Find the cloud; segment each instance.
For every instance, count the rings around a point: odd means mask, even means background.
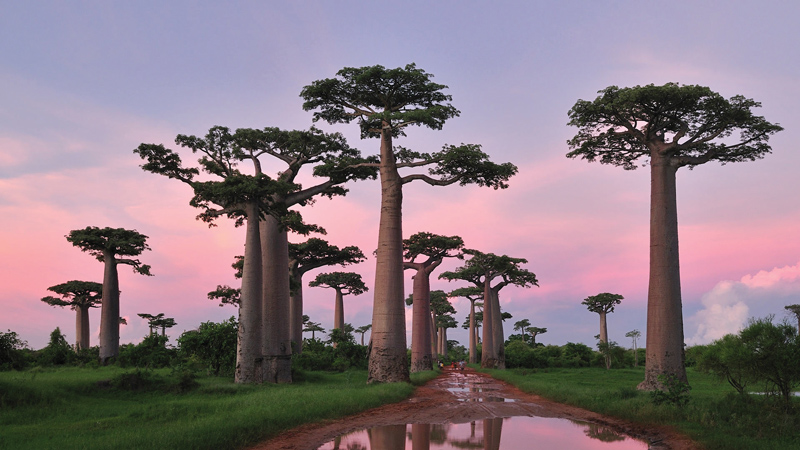
[[[738,281],[721,281],[702,297],[703,308],[687,320],[688,326],[694,328],[695,332],[687,342],[692,345],[705,344],[729,334],[739,332],[750,317],[763,317],[772,313],[779,317],[785,315],[784,306],[796,302],[800,289],[800,262],[793,266],[787,266],[770,270],[762,270],[753,275],[747,274]]]

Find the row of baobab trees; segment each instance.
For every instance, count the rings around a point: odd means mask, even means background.
[[[240,298],[236,382],[291,382],[292,325],[298,316],[292,309],[290,278],[285,274],[290,260],[287,232],[302,234],[324,231],[318,225],[306,224],[295,207],[308,204],[317,196],[344,196],[348,182],[380,178],[381,200],[377,247],[369,370],[369,382],[406,381],[409,373],[406,351],[403,271],[407,262],[415,263],[414,299],[422,299],[432,255],[419,252],[420,259],[404,257],[402,222],[403,185],[418,181],[434,186],[475,184],[501,190],[518,170],[512,163],[493,163],[478,144],[444,145],[441,150],[427,153],[394,145],[394,140],[404,136],[412,125],[440,130],[446,121],[459,115],[443,85],[432,82],[432,75],[412,64],[393,70],[377,66],[341,69],[333,78],[317,80],[301,89],[304,110],[313,112],[313,120],[333,124],[357,122],[362,138],[379,138],[379,154],[365,157],[348,145],[340,133],[326,133],[312,126],[308,131],[286,131],[275,128],[231,130],[217,125],[203,137],[177,135],[175,144],[200,155],[197,165],[185,166],[179,153],[159,144],[142,144],[134,151],[144,160],[143,169],[190,185],[194,192],[189,204],[201,210],[197,218],[212,224],[222,215],[233,219],[236,225],[246,226]],[[567,156],[634,169],[644,162],[651,171],[650,266],[648,294],[645,379],[638,387],[649,390],[664,388],[658,377],[668,375],[685,382],[683,323],[678,248],[676,173],[682,167],[692,168],[711,161],[727,163],[760,159],[772,150],[767,140],[783,128],[752,113],[761,104],[739,95],[727,99],[706,87],[668,83],[662,86],[608,87],[593,101],[578,100],[569,112],[569,125],[579,129],[569,143]],[[520,267],[526,260],[463,249],[468,258],[461,272],[441,275],[467,281],[482,291],[485,311],[482,366],[503,367],[502,326],[487,326],[500,318],[493,317],[498,288],[514,283],[509,274],[519,275],[518,285],[537,285],[535,275]],[[308,187],[295,182],[301,170],[310,170],[321,182]],[[261,157],[284,163],[274,178],[264,172]],[[427,168],[427,173],[400,174],[406,170]],[[238,167],[244,163],[252,165],[244,172]],[[415,307],[425,308],[425,302],[414,302]]]

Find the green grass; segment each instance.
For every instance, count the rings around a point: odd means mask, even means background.
[[[366,371],[350,371],[338,374],[308,372],[292,385],[237,386],[227,379],[208,377],[197,379],[201,385],[185,393],[179,393],[168,369],[144,373],[150,381],[148,387],[138,390],[123,390],[103,382],[132,371],[111,367],[96,369],[66,368],[0,373],[0,448],[30,449],[118,449],[141,448],[197,449],[242,448],[304,423],[338,418],[384,404],[402,400],[413,393],[414,385],[405,383],[366,385]],[[428,372],[413,376],[412,383],[421,384],[436,373]]]
[[[600,413],[644,424],[672,425],[710,450],[724,450],[783,449],[800,448],[800,399],[794,401],[793,409],[787,413],[777,399],[760,396],[739,396],[727,383],[688,368],[689,381],[692,388],[689,394],[690,400],[687,406],[681,408],[668,404],[654,405],[649,393],[637,391],[635,386],[644,379],[644,369],[617,369],[583,368],[579,369],[542,369],[486,370],[494,377],[510,383],[525,391],[559,402],[577,406]]]

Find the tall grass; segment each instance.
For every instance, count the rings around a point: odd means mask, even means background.
[[[540,369],[487,370],[494,377],[510,383],[525,391],[559,402],[581,407],[595,412],[645,424],[671,425],[688,435],[708,449],[747,450],[787,448],[800,448],[800,399],[794,400],[793,408],[787,411],[778,398],[766,398],[762,396],[736,394],[728,384],[706,374],[687,369],[691,388],[688,405],[682,407],[666,404],[655,406],[649,393],[637,391],[635,386],[644,379],[644,368],[607,370],[598,368]]]
[[[199,386],[182,394],[169,369],[140,373],[140,377],[147,378],[137,390],[122,390],[117,382],[121,373],[131,373],[118,368],[107,367],[92,370],[75,368],[0,373],[0,448],[19,449],[70,449],[74,448],[115,449],[145,448],[201,449],[240,448],[270,437],[300,424],[341,417],[384,404],[399,401],[411,395],[414,387],[406,383],[367,385],[365,371],[351,371],[339,374],[305,373],[292,385],[235,386],[229,379],[209,377],[199,379]]]

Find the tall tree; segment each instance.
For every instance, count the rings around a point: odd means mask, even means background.
[[[598,314],[600,319],[600,330],[599,339],[602,345],[609,345],[607,327],[607,314],[613,313],[615,306],[621,303],[624,298],[621,294],[601,293],[596,295],[587,297],[582,303],[590,311]],[[610,370],[610,354],[606,351],[605,358],[606,368]]]
[[[361,334],[361,345],[364,346],[364,336],[366,332],[370,330],[372,326],[371,324],[367,324],[362,326],[355,329],[355,332]]]
[[[138,313],[137,315],[142,318],[148,321],[149,330],[149,334],[152,335],[156,334],[157,336],[158,321],[166,315],[163,313],[159,313],[158,315],[154,315],[143,313]]]
[[[321,229],[303,224],[299,213],[289,210],[291,206],[308,204],[316,195],[334,196],[347,193],[341,184],[354,179],[375,178],[375,169],[358,165],[368,161],[361,158],[358,151],[350,148],[339,133],[327,134],[315,128],[305,131],[286,131],[271,127],[262,130],[239,129],[233,134],[227,127],[213,127],[204,138],[179,135],[175,143],[203,155],[198,162],[203,171],[216,177],[216,181],[198,181],[198,168],[184,168],[179,155],[161,145],[143,144],[134,151],[149,162],[141,167],[146,170],[185,182],[193,188],[195,195],[190,204],[203,210],[198,218],[211,224],[215,218],[224,215],[235,219],[237,225],[247,224],[239,314],[239,339],[236,376],[236,382],[290,382],[291,337],[289,333],[290,313],[290,291],[287,270],[289,263],[287,229],[303,234]],[[295,183],[299,170],[308,164],[315,165],[313,175],[325,178],[325,182],[305,188]],[[261,157],[275,158],[288,166],[273,179],[262,171]],[[236,165],[243,161],[251,161],[255,175],[243,174]]]
[[[477,346],[479,342],[478,332],[479,324],[476,313],[476,307],[483,298],[483,290],[476,286],[459,288],[452,291],[449,295],[453,297],[466,297],[470,302],[470,313],[467,319],[467,327],[469,331],[469,363],[473,364],[477,362]]]
[[[374,293],[372,344],[370,351],[368,382],[393,382],[409,380],[409,369],[407,363],[403,283],[402,185],[418,180],[440,186],[456,183],[506,188],[506,181],[518,170],[512,163],[496,164],[475,144],[445,145],[439,153],[422,153],[395,146],[392,139],[404,135],[409,126],[421,126],[437,130],[449,119],[460,114],[450,103],[452,97],[442,92],[446,86],[431,82],[432,75],[410,63],[403,68],[387,69],[380,65],[357,68],[342,68],[335,78],[317,80],[302,89],[304,111],[314,111],[314,121],[323,120],[331,124],[358,121],[362,138],[380,138],[379,162],[373,165],[379,168],[381,187],[381,199]],[[429,166],[428,174],[415,173],[401,176],[397,169]]]
[[[523,319],[514,323],[514,330],[516,331],[520,331],[520,334],[524,337],[526,334],[527,328],[531,326],[529,319]]]
[[[636,329],[626,333],[625,336],[631,338],[632,340],[634,355],[634,367],[638,366],[638,354],[637,341],[641,336],[641,332]]]
[[[800,304],[795,304],[793,305],[789,305],[785,306],[785,309],[794,315],[798,323],[798,331],[800,334]]]
[[[61,297],[46,296],[40,300],[52,306],[68,306],[76,312],[76,339],[75,350],[86,349],[90,347],[89,309],[100,306],[102,298],[102,284],[94,282],[72,280],[64,283],[49,287],[48,290],[59,295]]]
[[[341,249],[320,238],[311,238],[304,242],[296,244],[289,243],[289,270],[291,289],[290,314],[291,318],[290,331],[296,352],[302,352],[303,306],[303,286],[302,277],[308,271],[325,266],[336,265],[345,266],[362,262],[366,259],[362,251],[356,246],[349,246]]]
[[[143,264],[137,259],[129,258],[139,255],[146,250],[150,249],[146,241],[148,237],[134,230],[129,230],[121,228],[101,228],[89,226],[83,229],[70,231],[66,238],[70,243],[104,263],[104,275],[102,290],[99,358],[102,364],[107,364],[109,359],[119,354],[120,296],[118,271],[117,266],[121,264],[131,266],[135,273],[151,276],[149,265]]]
[[[693,167],[712,161],[726,163],[756,160],[771,152],[769,137],[783,128],[751,112],[761,104],[739,95],[727,99],[706,87],[668,83],[662,86],[649,85],[630,88],[608,87],[593,101],[578,100],[569,113],[569,124],[578,127],[579,131],[568,143],[571,150],[566,156],[620,166],[629,170],[636,168],[641,158],[650,165],[651,182],[650,229],[650,273],[649,277],[645,380],[638,387],[644,390],[664,389],[658,379],[659,375],[671,375],[686,383],[684,340],[680,279],[676,193],[676,172],[681,167]],[[735,131],[740,133],[739,139],[730,138]]]
[[[321,325],[320,323],[315,322],[307,321],[303,330],[303,332],[311,332],[312,334],[312,340],[315,339],[315,332],[325,332],[325,330]]]
[[[413,279],[413,298],[421,300],[412,303],[412,323],[411,372],[417,372],[432,370],[434,362],[434,356],[431,352],[430,307],[430,275],[435,268],[439,266],[445,257],[455,257],[460,256],[459,250],[463,248],[463,239],[457,236],[446,236],[425,232],[420,232],[403,241],[404,259],[404,268],[416,270]],[[424,258],[418,261],[419,256]]]
[[[447,329],[457,327],[457,323],[454,317],[450,314],[442,314],[437,317],[436,325],[438,329],[438,336],[437,351],[446,359],[448,355],[448,348]]]
[[[499,291],[510,284],[522,287],[538,286],[538,281],[535,274],[519,266],[527,263],[527,259],[515,258],[504,255],[500,256],[490,253],[483,253],[477,250],[465,249],[463,253],[471,256],[463,266],[451,272],[441,273],[440,278],[451,280],[465,280],[482,289],[484,294],[484,321],[481,366],[485,368],[494,368],[505,369],[504,335],[502,322],[503,318],[499,302]],[[492,285],[493,280],[500,279],[496,284]]]
[[[335,308],[333,329],[343,329],[345,328],[343,299],[345,295],[360,295],[368,291],[368,287],[364,283],[360,275],[356,273],[348,272],[332,272],[330,273],[320,273],[314,280],[309,283],[309,286],[316,287],[321,287],[334,289],[336,293],[335,298]]]

